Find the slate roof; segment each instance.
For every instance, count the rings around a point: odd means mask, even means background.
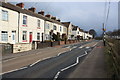
[[[1,3],[2,3],[2,7],[12,10],[17,12],[26,14],[31,16],[40,18],[45,20],[48,21],[59,24],[60,25],[66,26],[64,25],[60,22],[46,17],[40,14],[36,13],[33,12],[26,9],[23,9],[15,5],[9,3],[0,2]],[[0,6],[1,6],[1,5],[0,4]]]

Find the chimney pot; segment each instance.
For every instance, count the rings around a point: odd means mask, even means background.
[[[39,13],[38,11],[38,14],[44,15],[44,11],[42,9]]]
[[[60,22],[60,19],[56,20],[59,22]]]
[[[52,15],[48,14],[44,16],[50,18],[51,16]]]
[[[24,3],[19,3],[15,5],[19,7],[21,8],[24,8]]]
[[[35,12],[36,8],[32,7],[27,10],[29,10],[33,12]]]
[[[56,17],[52,17],[51,19],[56,20]]]

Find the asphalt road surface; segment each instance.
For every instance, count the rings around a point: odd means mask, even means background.
[[[62,70],[60,69],[64,69],[68,67],[70,67],[68,68],[72,67],[71,65],[75,64],[77,60],[77,63],[79,58],[79,65],[83,59],[84,61],[84,59],[89,53],[93,48],[93,46],[89,47],[81,47],[82,45],[87,44],[93,42],[99,42],[95,40],[93,41],[91,41],[78,44],[67,46],[63,46],[67,48],[68,47],[72,47],[73,49],[57,56],[56,57],[52,57],[48,59],[41,61],[36,64],[32,66],[28,65],[28,66],[22,69],[8,73],[2,75],[3,78],[49,78],[54,79],[56,76],[56,79],[59,75],[60,74],[56,74],[60,71]],[[74,68],[76,67],[74,66],[73,66]]]

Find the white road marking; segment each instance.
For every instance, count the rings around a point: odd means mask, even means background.
[[[43,60],[50,59],[48,58],[57,57],[55,56],[51,56],[53,57],[48,57],[38,60],[30,65],[30,67],[31,67]],[[15,71],[16,71],[27,68],[29,67],[23,67],[21,68],[12,70],[2,73],[0,73],[0,75],[1,75]],[[64,51],[60,53],[56,56],[59,56],[61,54],[67,52],[65,51]],[[8,62],[10,60],[9,58]],[[13,59],[13,58],[12,57],[12,59]]]
[[[64,53],[68,51],[62,51],[64,52],[60,52],[57,56],[59,56]]]
[[[92,46],[93,47],[94,47],[98,44],[97,43]]]
[[[78,46],[74,46],[72,49],[76,48]]]
[[[69,46],[65,48],[70,48],[70,46]]]
[[[80,49],[84,47],[85,46],[81,46],[79,47]]]
[[[1,75],[12,72],[24,69],[28,68],[26,67],[22,67],[22,68],[11,70],[6,72],[0,73],[0,75]]]
[[[56,75],[54,79],[52,80],[56,80],[58,77],[60,73],[60,70]]]
[[[41,59],[37,61],[30,65],[30,67],[36,64],[41,61]]]
[[[91,47],[86,47],[87,49]]]
[[[78,56],[76,62],[73,64],[67,67],[62,69],[58,72],[57,73],[54,78],[53,80],[56,80],[59,76],[61,72],[66,70],[78,64],[79,62],[79,58],[80,58],[88,54],[86,50],[85,53],[85,54]]]

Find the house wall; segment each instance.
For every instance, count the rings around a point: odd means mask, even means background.
[[[68,28],[68,39],[73,39],[71,38],[72,32],[72,25],[71,22]]]
[[[64,34],[67,34],[67,27],[64,26],[56,23],[48,22],[50,21],[45,21],[45,40],[50,40],[50,34],[49,34],[52,29],[53,31],[53,33],[57,35],[57,32],[59,32],[61,37],[63,33]],[[58,28],[55,30],[53,30],[53,27],[54,25]],[[49,25],[49,30],[47,27],[48,23]],[[60,28],[61,26],[62,30],[60,32]]]
[[[40,33],[40,41],[42,41],[42,33],[44,33],[44,20],[36,17],[31,16],[26,14],[20,13],[20,18],[19,31],[19,43],[29,43],[30,39],[30,35],[29,37],[31,31],[32,33],[32,41],[37,41],[37,33]],[[27,41],[23,41],[23,39],[22,41],[23,31],[27,31]],[[27,25],[23,25],[23,15],[27,16]],[[40,28],[38,28],[38,20],[40,20]]]
[[[18,43],[18,35],[17,37],[18,33],[18,12],[11,10],[6,8],[0,7],[0,43],[9,43],[13,44]],[[1,41],[1,31],[7,31],[8,33],[8,41]],[[2,10],[8,11],[8,21],[3,21],[2,18]],[[12,31],[15,31],[15,41],[12,40]]]

